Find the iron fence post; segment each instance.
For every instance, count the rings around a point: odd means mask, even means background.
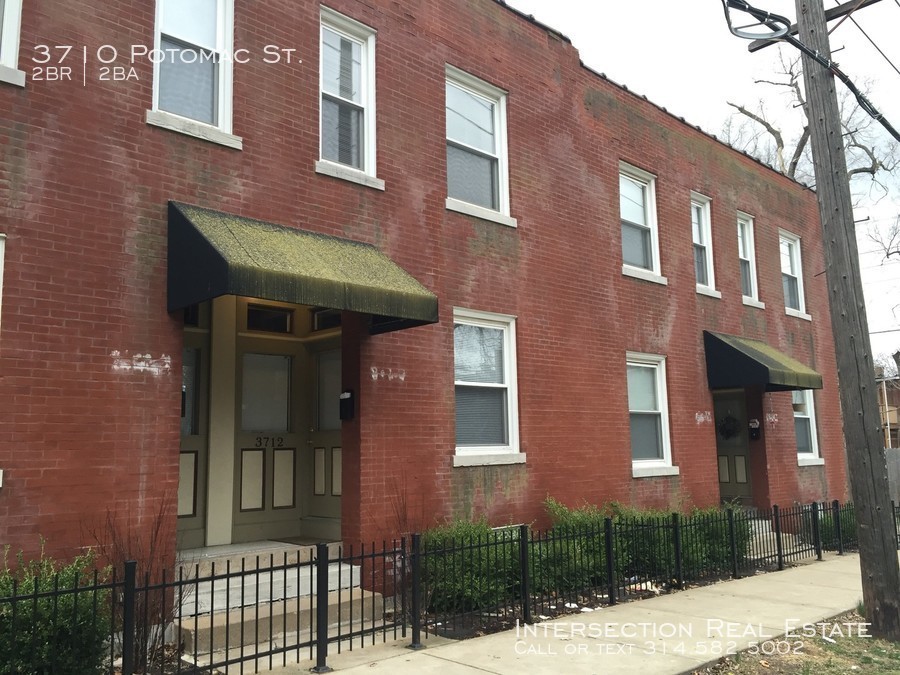
[[[777,569],[781,572],[784,568],[784,561],[783,544],[781,534],[781,527],[780,510],[777,505],[773,505],[773,516],[776,542],[777,562]]]
[[[898,510],[898,505],[891,499],[891,506],[897,544],[898,549],[900,549],[900,510]]]
[[[408,648],[418,650],[424,647],[421,642],[421,612],[420,608],[421,584],[421,535],[415,532],[412,536],[411,562],[412,572],[411,605],[412,621],[412,641]]]
[[[682,541],[680,521],[680,517],[678,513],[672,513],[672,522],[674,545],[675,567],[675,576],[677,587],[683,589],[683,562]]]
[[[838,500],[833,500],[832,505],[832,514],[834,529],[837,539],[837,545],[838,555],[844,555],[844,545],[842,528],[840,504]]]
[[[608,585],[608,596],[610,605],[614,605],[617,603],[616,594],[615,569],[614,558],[615,560],[613,529],[612,519],[608,517],[604,521],[604,528],[606,555],[606,566]]]
[[[520,575],[521,584],[520,589],[522,601],[523,613],[523,621],[528,624],[532,623],[529,570],[529,527],[522,523],[519,527],[519,553]]]
[[[813,539],[817,560],[821,561],[823,558],[823,551],[820,528],[819,517],[819,504],[814,501],[811,506],[812,514],[812,531]]]
[[[328,545],[324,543],[317,543],[316,549],[316,666],[309,670],[315,673],[325,673],[333,671],[327,664],[328,634],[328,568],[329,564],[328,553]]]
[[[132,560],[125,563],[123,606],[122,665],[122,675],[132,675],[134,671],[135,623],[136,570],[137,562]]]
[[[405,640],[407,632],[407,619],[408,615],[407,598],[407,568],[409,559],[408,554],[407,541],[405,536],[401,538],[401,561],[402,561],[400,573],[401,574],[400,585],[401,593],[400,591],[401,613],[402,620],[401,629],[401,637]]]
[[[732,567],[732,578],[739,578],[738,564],[737,547],[735,523],[734,509],[728,508],[726,512],[727,517],[730,551]]]

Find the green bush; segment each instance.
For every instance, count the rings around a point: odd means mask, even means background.
[[[683,571],[685,579],[691,580],[730,572],[732,565],[732,552],[727,515],[729,508],[721,509],[713,507],[705,509],[694,509],[682,522],[682,539]],[[749,519],[736,511],[734,521],[734,534],[737,563],[740,567],[746,562],[752,531]]]
[[[84,588],[93,582],[94,556],[81,555],[70,563],[62,565],[42,554],[38,559],[26,561],[20,553],[15,570],[8,566],[8,547],[4,553],[3,568],[0,572],[0,642],[0,675],[28,673],[38,675],[81,675],[104,672],[104,661],[108,659],[111,629],[109,591]],[[13,599],[14,587],[18,600]]]
[[[497,607],[517,599],[519,584],[518,530],[514,528],[494,530],[485,522],[459,521],[427,531],[423,535],[423,580],[426,591],[426,606],[431,612],[465,612]]]
[[[820,535],[823,549],[828,550],[838,550],[838,533],[833,510],[830,506],[822,509],[820,513],[819,524]],[[841,536],[845,548],[854,548],[858,545],[857,532],[857,526],[854,507],[851,503],[841,507],[839,518],[841,530]]]

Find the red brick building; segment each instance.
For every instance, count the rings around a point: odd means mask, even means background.
[[[485,516],[493,523],[544,522],[542,502],[549,495],[572,505],[610,501],[671,508],[733,500],[756,506],[846,497],[846,471],[815,194],[585,67],[567,38],[493,0],[297,2],[5,0],[0,53],[0,250],[3,254],[0,330],[0,542],[33,551],[43,536],[50,550],[71,551],[108,512],[133,531],[148,528],[162,508],[168,545],[183,548],[273,538],[371,540],[457,517]]]

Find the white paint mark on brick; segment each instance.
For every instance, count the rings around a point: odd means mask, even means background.
[[[766,413],[766,425],[773,427],[777,425],[778,421],[778,413]]]
[[[380,369],[376,366],[372,366],[370,369],[370,374],[373,381],[376,381],[380,379],[386,379],[390,381],[398,380],[402,382],[406,380],[406,373],[405,369]]]
[[[713,417],[711,411],[700,411],[695,414],[695,420],[698,425],[706,423],[713,423]]]
[[[110,354],[113,360],[112,369],[116,372],[145,372],[155,376],[167,374],[171,371],[171,357],[164,354],[156,358],[149,354],[138,354],[131,355],[126,351],[124,354],[118,350],[114,350]]]

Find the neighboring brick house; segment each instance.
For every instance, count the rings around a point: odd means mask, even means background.
[[[572,505],[610,501],[669,508],[736,500],[755,506],[847,497],[845,463],[816,195],[583,65],[567,38],[493,0],[292,2],[5,0],[0,53],[0,261],[4,261],[0,334],[0,470],[0,542],[33,551],[42,535],[49,551],[72,551],[108,512],[135,532],[148,528],[162,507],[166,542],[183,548],[271,538],[374,540],[451,518],[486,516],[492,524],[547,523],[542,504],[548,495]]]

